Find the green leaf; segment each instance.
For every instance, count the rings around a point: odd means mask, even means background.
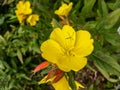
[[[114,10],[120,8],[120,0],[116,0],[116,1],[113,6],[113,8]]]
[[[53,18],[52,21],[52,23],[50,24],[52,24],[54,28],[62,28],[62,27],[57,20]]]
[[[114,46],[119,48],[120,46],[120,36],[119,35],[115,33],[116,34],[110,33],[109,33],[105,35],[105,39],[111,44]]]
[[[20,60],[21,64],[23,64],[23,59],[21,51],[18,49],[17,52],[18,59]]]
[[[101,29],[109,29],[113,27],[117,22],[119,20],[120,14],[120,9],[117,9],[115,10],[109,14],[104,17],[103,18],[100,22],[99,21],[96,27],[98,30]]]
[[[2,16],[0,18],[0,24],[1,26],[4,22],[5,18],[6,17]]]
[[[26,79],[27,80],[32,80],[23,73],[17,73],[16,77],[17,79],[22,78]]]
[[[104,0],[98,0],[98,4],[100,12],[101,12],[102,16],[104,16],[108,14],[108,9],[106,4]]]
[[[14,0],[3,0],[5,1],[1,4],[3,5],[12,3]]]
[[[77,90],[77,89],[74,78],[73,73],[75,72],[71,71],[67,73],[69,78],[69,84],[72,89],[73,90]]]
[[[84,0],[84,7],[82,9],[81,13],[83,16],[88,14],[88,13],[92,12],[92,9],[96,1],[97,0]]]
[[[117,62],[117,60],[115,60],[110,56],[106,54],[101,51],[99,51],[95,53],[94,56],[95,56],[94,63],[95,65],[104,76],[105,78],[112,82],[117,82],[118,80],[119,79],[115,79],[110,77],[111,75],[115,75],[120,76],[120,66]]]
[[[7,45],[5,44],[7,44],[5,39],[3,39],[5,38],[0,35],[0,44]],[[2,45],[0,45],[0,46],[1,46]]]

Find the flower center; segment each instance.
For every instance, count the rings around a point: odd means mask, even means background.
[[[70,50],[66,50],[66,53],[64,53],[68,56],[75,56],[75,54],[71,48]]]

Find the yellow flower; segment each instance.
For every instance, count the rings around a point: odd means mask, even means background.
[[[54,78],[54,77],[50,79],[46,80],[47,76],[45,76],[42,80],[37,83],[40,84],[51,82],[53,87],[56,89],[54,90],[72,90],[70,87],[68,82],[66,78],[65,77],[64,75],[58,82],[54,83],[52,83],[52,82]],[[80,82],[79,84],[76,80],[75,83],[77,87],[78,90],[79,88],[79,87],[83,88],[85,87],[80,84]]]
[[[26,19],[26,15],[25,15],[21,13],[21,15],[16,9],[16,15],[18,19],[19,23],[21,23]]]
[[[68,5],[64,3],[62,5],[59,9],[55,11],[55,15],[56,14],[60,16],[68,16],[69,13],[72,8],[73,3],[71,3],[73,2],[69,3],[69,5]]]
[[[20,24],[21,22],[22,24],[23,20],[27,17],[25,16],[32,13],[32,9],[30,7],[30,2],[29,1],[23,2],[24,1],[19,1],[19,2],[16,6],[17,10],[15,10],[16,15],[19,21]]]
[[[32,13],[32,9],[30,7],[30,2],[29,1],[23,2],[24,1],[19,1],[19,2],[16,6],[17,9],[19,13],[21,13],[27,15]]]
[[[27,22],[30,23],[31,26],[35,26],[37,21],[39,20],[39,16],[37,14],[33,14],[31,15],[27,18]]]
[[[58,28],[55,28],[52,32],[50,36],[50,39],[46,40],[48,41],[43,42],[43,43],[40,48],[42,52],[42,57],[46,59],[48,61],[54,63],[58,66],[58,68],[66,72],[70,71],[71,70],[77,71],[81,69],[86,65],[87,61],[86,55],[87,56],[92,53],[94,47],[93,46],[93,39],[91,39],[91,36],[89,32],[85,30],[80,30],[76,32],[75,31],[72,27],[68,25],[64,25],[62,29]]]

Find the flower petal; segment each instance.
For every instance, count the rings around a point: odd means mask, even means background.
[[[50,39],[52,39],[56,41],[58,43],[63,47],[65,46],[65,40],[63,36],[62,31],[60,28],[55,28],[52,32],[50,36]]]
[[[83,68],[87,63],[87,58],[82,57],[78,56],[62,56],[58,61],[58,63],[57,64],[60,69],[66,72],[67,72],[71,70],[77,71]]]
[[[52,39],[59,43],[64,49],[72,48],[74,46],[76,34],[74,30],[71,26],[67,25],[64,25],[62,29],[62,30],[58,28],[54,29],[50,36],[50,39]]]
[[[22,23],[25,19],[27,17],[23,14],[19,13],[19,11],[17,10],[15,10],[16,15],[18,19],[19,23]]]
[[[31,14],[32,13],[32,9],[30,7],[30,2],[28,1],[27,0],[24,4],[25,9],[24,7],[24,13],[27,14]]]
[[[69,48],[73,48],[75,43],[76,35],[75,31],[71,26],[67,25],[65,25],[62,29],[63,36],[64,36],[67,49]]]
[[[35,26],[37,21],[39,20],[39,16],[37,14],[33,14],[31,15],[27,18],[27,22],[30,23],[31,26]]]
[[[76,40],[75,47],[73,51],[78,55],[82,56],[83,57],[88,55],[91,54],[94,48],[93,45],[93,39],[91,39],[91,36],[89,32],[84,30],[79,30],[81,31],[77,31],[76,34]]]
[[[68,16],[69,13],[72,8],[73,3],[71,3],[73,2],[69,3],[69,5],[68,5],[64,3],[63,3],[59,9],[55,11],[55,15],[56,14],[60,16]]]
[[[55,77],[48,79],[47,78],[47,74],[43,79],[38,82],[38,84],[42,84],[46,83],[51,82],[53,81]]]
[[[72,90],[69,85],[67,80],[66,80],[65,76],[62,78],[57,82],[52,84],[55,89],[56,90]]]
[[[58,82],[54,83],[52,83],[52,84],[55,89],[56,90],[71,90],[71,88],[69,86],[68,82],[65,77],[65,76],[61,78]],[[47,76],[47,74],[42,80],[38,82],[38,84],[42,84],[46,83],[51,82],[53,81],[55,77],[54,77],[50,79],[46,80]]]
[[[24,4],[23,1],[19,1],[19,2],[16,6],[17,9],[21,9],[22,8]]]
[[[85,87],[78,82],[76,80],[75,82],[77,89],[78,90],[80,88],[78,87],[83,88]]]
[[[62,49],[58,43],[53,40],[50,39],[42,43],[41,47],[40,48],[42,52],[42,57],[43,57],[50,62],[55,63],[57,63],[58,58],[63,54]]]

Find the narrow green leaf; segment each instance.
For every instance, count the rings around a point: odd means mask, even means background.
[[[18,58],[20,61],[22,65],[23,63],[23,59],[22,54],[18,48],[17,53]]]
[[[103,18],[100,22],[99,21],[96,27],[98,29],[109,29],[113,27],[119,19],[120,15],[120,9],[117,9],[115,10],[109,14],[104,17]]]
[[[110,33],[109,33],[105,35],[105,39],[111,44],[114,46],[119,48],[120,46],[120,36],[119,35],[115,33],[116,34]],[[114,36],[115,36],[115,37],[114,38]]]
[[[2,25],[4,23],[5,17],[1,16],[3,17],[0,17],[0,25]]]
[[[5,38],[0,35],[0,43],[4,45],[6,45],[7,44],[5,39],[3,39]]]
[[[86,15],[91,12],[94,5],[96,1],[97,0],[84,0],[84,7],[82,9],[81,13],[82,15]]]
[[[109,81],[113,82],[117,82],[119,80],[112,78],[110,78],[110,75],[115,75],[120,76],[120,65],[115,61],[117,60],[115,60],[110,56],[106,54],[101,51],[96,52],[94,55],[96,58],[95,60],[94,58],[94,63],[95,65],[100,71]]]
[[[73,71],[71,71],[67,73],[69,77],[69,84],[72,89],[73,90],[77,90],[74,78],[73,73]]]
[[[22,73],[17,73],[16,77],[17,79],[22,78],[26,79],[27,80],[32,80],[24,74]]]
[[[17,69],[17,65],[15,61],[16,60],[11,59],[13,60],[10,60],[13,68],[16,69]]]
[[[118,79],[116,79],[110,78],[110,75],[109,74],[103,66],[103,64],[98,62],[97,61],[96,59],[94,62],[95,65],[98,69],[103,75],[105,78],[111,82],[118,82]]]
[[[114,26],[119,19],[120,15],[120,9],[116,9],[116,10],[109,14],[106,18],[105,24],[105,28],[108,29]]]
[[[120,0],[116,0],[116,1],[113,6],[113,8],[114,10],[120,8]]]
[[[108,9],[106,4],[104,0],[98,0],[99,9],[101,14],[103,15],[101,16],[104,16],[108,14]]]

